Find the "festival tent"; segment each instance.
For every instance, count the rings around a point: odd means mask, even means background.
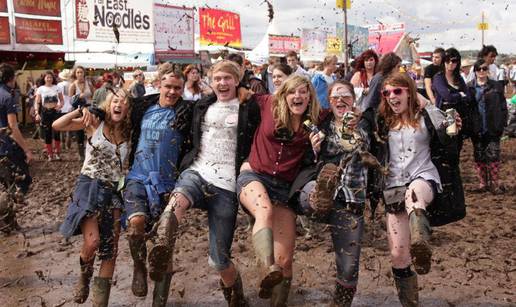
[[[274,54],[269,54],[269,35],[276,35],[280,33],[276,24],[276,20],[277,20],[280,13],[276,10],[274,13],[274,18],[268,23],[267,29],[264,35],[260,41],[252,51],[246,52],[246,58],[254,64],[264,64],[268,62],[268,57]]]

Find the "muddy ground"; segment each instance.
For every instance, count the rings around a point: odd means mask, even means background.
[[[468,207],[467,217],[458,223],[434,229],[432,242],[435,247],[431,273],[419,278],[422,306],[516,306],[516,176],[516,139],[503,142],[502,148],[503,166],[500,173],[507,191],[502,195],[474,192],[477,182],[473,169],[471,144],[467,142],[462,157],[462,168]],[[80,167],[76,153],[66,151],[61,162],[46,162],[41,154],[40,146],[31,140],[33,149],[41,156],[31,165],[35,179],[25,204],[18,213],[21,230],[8,236],[0,235],[0,306],[76,306],[71,300],[71,292],[78,273],[78,255],[81,243],[81,237],[74,237],[68,245],[64,243],[58,229],[66,211],[67,203]],[[222,294],[218,287],[218,278],[207,264],[207,218],[201,211],[191,211],[188,224],[182,226],[182,235],[177,244],[175,259],[175,269],[168,306],[226,306]],[[327,306],[334,286],[335,264],[329,233],[323,230],[318,238],[306,239],[301,233],[298,238],[294,264],[295,276],[289,302],[291,306]],[[368,220],[360,264],[360,280],[354,306],[399,306],[391,275],[383,215],[377,211],[376,218]],[[132,268],[126,237],[122,235],[110,306],[151,306],[152,285],[146,299],[135,298],[130,291]],[[268,304],[257,297],[255,264],[249,234],[245,231],[243,215],[239,215],[239,224],[233,245],[233,257],[243,276],[245,290],[253,306]]]

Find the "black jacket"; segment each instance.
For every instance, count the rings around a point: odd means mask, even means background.
[[[459,166],[459,154],[457,141],[458,137],[450,138],[445,132],[445,128],[435,126],[444,120],[444,116],[437,111],[432,105],[422,110],[422,115],[431,138],[430,144],[431,158],[438,171],[440,178],[443,191],[437,195],[427,209],[431,225],[436,226],[444,225],[461,219],[466,215],[464,194]],[[376,120],[377,126],[377,136],[371,136],[371,150],[376,156],[378,160],[384,167],[388,167],[389,157],[388,128],[381,117]],[[373,176],[369,176],[368,189],[368,193],[377,194],[383,190],[385,186],[385,176],[378,171],[373,170]]]
[[[498,82],[488,79],[484,94],[485,109],[487,120],[487,134],[491,137],[501,137],[508,120],[508,111],[503,89]],[[476,85],[476,79],[467,84],[474,98],[476,91],[475,87]],[[480,116],[478,120],[481,120]]]
[[[145,112],[153,105],[159,103],[159,94],[155,94],[151,95],[138,98],[133,100],[131,115],[131,124],[132,128],[131,139],[131,149],[129,157],[129,166],[132,166],[141,133],[141,125]],[[176,112],[176,118],[171,124],[171,126],[180,132],[183,137],[183,143],[180,150],[178,164],[180,164],[183,157],[191,148],[191,141],[189,138],[189,132],[191,127],[193,108],[194,103],[191,101],[187,101],[180,98],[174,107]]]
[[[253,140],[255,132],[260,122],[260,109],[253,97],[251,99],[240,103],[237,128],[238,133],[237,142],[237,149],[235,165],[235,173],[238,177],[242,163],[248,158]],[[217,97],[213,94],[203,98],[196,103],[193,109],[193,115],[190,133],[191,145],[191,149],[184,157],[180,165],[180,171],[183,171],[193,164],[199,153],[201,146],[202,133],[201,126],[209,106],[217,101]]]

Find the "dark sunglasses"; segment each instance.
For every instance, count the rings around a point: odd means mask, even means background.
[[[478,71],[488,71],[489,69],[489,67],[485,66],[481,66],[483,67],[479,67],[479,68],[475,70]]]
[[[398,87],[391,90],[384,89],[382,92],[382,96],[386,98],[388,98],[391,94],[392,93],[397,96],[401,95],[403,91],[409,89],[406,87]]]
[[[446,59],[446,63],[452,63],[456,64],[459,63],[459,59],[455,58],[448,58],[450,59]]]

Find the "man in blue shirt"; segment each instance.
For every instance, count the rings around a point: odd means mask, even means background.
[[[178,174],[178,165],[185,150],[188,145],[187,135],[191,121],[192,103],[181,99],[185,79],[179,73],[175,72],[171,64],[167,63],[160,66],[159,77],[161,83],[159,94],[147,96],[140,101],[135,102],[131,120],[133,125],[132,140],[132,148],[130,156],[130,170],[127,177],[124,193],[125,210],[128,221],[128,237],[130,249],[134,264],[132,287],[133,294],[140,297],[147,296],[146,245],[145,241],[146,233],[152,232],[152,228],[168,201],[169,195],[175,185],[175,180]],[[156,282],[153,295],[153,306],[166,306],[172,274],[172,269],[170,265],[162,280]],[[150,271],[151,276],[156,273],[151,266]]]

